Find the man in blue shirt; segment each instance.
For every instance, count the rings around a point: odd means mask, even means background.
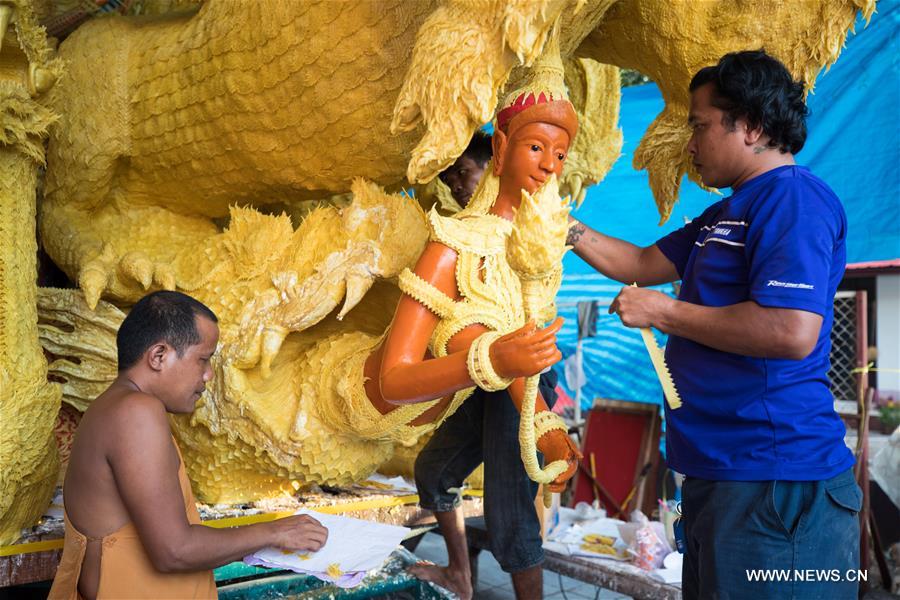
[[[761,50],[724,55],[717,65],[700,69],[691,82],[689,154],[705,186],[732,189],[732,195],[714,204],[690,223],[644,249],[599,233],[575,221],[568,238],[576,253],[602,273],[621,282],[648,286],[682,279],[678,300],[650,289],[625,287],[610,307],[627,327],[654,327],[670,335],[665,356],[684,405],[667,413],[667,461],[672,468],[686,475],[683,502],[686,547],[683,577],[684,598],[856,598],[861,493],[852,476],[853,455],[843,442],[844,426],[835,411],[827,377],[834,295],[845,268],[846,217],[838,199],[823,181],[793,161],[806,139],[804,84],[793,80],[785,66]]]

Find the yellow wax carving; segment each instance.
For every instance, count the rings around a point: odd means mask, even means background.
[[[428,182],[461,153],[475,129],[493,118],[497,104],[541,55],[551,30],[557,26],[570,96],[582,120],[559,188],[579,200],[586,185],[602,179],[620,152],[617,67],[636,68],[658,82],[667,103],[635,153],[635,166],[647,169],[662,220],[671,213],[681,175],[687,171],[687,85],[694,72],[730,50],[764,47],[811,85],[821,67],[834,61],[858,12],[871,16],[875,0],[672,2],[665,0],[383,0],[373,12],[369,3],[340,0],[271,3],[175,0],[139,4],[180,9],[161,18],[104,17],[82,25],[60,45],[57,62],[27,0],[4,0],[0,18],[3,60],[0,76],[0,188],[4,200],[0,212],[0,301],[0,418],[17,432],[0,440],[0,542],[9,540],[39,515],[51,490],[55,456],[51,434],[61,388],[47,383],[38,341],[36,306],[42,319],[40,340],[53,356],[52,377],[62,382],[63,400],[83,409],[114,374],[114,330],[128,306],[152,289],[180,289],[208,304],[220,316],[221,338],[215,377],[193,415],[171,419],[198,496],[205,501],[245,501],[275,493],[294,493],[291,481],[338,485],[358,481],[434,427],[409,427],[411,412],[377,413],[359,392],[358,365],[386,331],[399,295],[395,281],[437,313],[486,321],[503,331],[537,309],[542,320],[550,314],[558,271],[526,295],[505,257],[491,268],[512,283],[496,306],[471,301],[461,310],[401,273],[413,266],[428,237],[458,244],[466,253],[460,286],[476,271],[471,261],[493,243],[500,226],[484,215],[497,193],[484,193],[455,217],[428,217],[407,195],[392,193],[407,182]],[[43,161],[42,135],[50,133],[38,231],[48,253],[84,293],[48,289],[34,299],[33,216],[38,164]],[[454,332],[444,326],[432,341],[433,350],[442,349]],[[43,19],[52,17],[55,3],[37,2]],[[462,234],[457,221],[483,222]]]

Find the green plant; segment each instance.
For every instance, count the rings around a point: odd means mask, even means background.
[[[880,420],[884,427],[885,433],[892,433],[900,424],[900,403],[895,402],[893,398],[889,398],[879,407],[880,415]]]

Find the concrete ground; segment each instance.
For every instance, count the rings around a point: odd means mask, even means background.
[[[630,597],[569,578],[544,569],[543,596],[548,600],[604,600],[630,600]],[[502,570],[489,551],[481,551],[478,561],[479,578],[474,596],[476,600],[514,600],[515,596],[513,590],[510,576]],[[440,565],[446,565],[448,561],[446,547],[442,537],[433,533],[427,533],[414,551],[420,559],[428,560]]]

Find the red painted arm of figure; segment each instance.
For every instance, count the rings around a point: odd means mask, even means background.
[[[429,341],[439,321],[438,317],[418,301],[404,294],[400,301],[385,344],[380,373],[380,388],[384,399],[391,404],[417,403],[443,397],[473,385],[466,364],[468,348],[472,340],[487,329],[479,327],[468,328],[450,348],[451,353],[442,358],[426,358]],[[555,345],[555,336],[561,324],[559,320],[545,329],[536,328],[532,323],[497,340],[491,347],[492,364],[499,375],[508,378],[521,377],[539,373],[560,359],[561,355]],[[432,242],[427,246],[415,268],[415,273],[452,298],[458,298],[455,270],[457,257],[456,252],[442,244]]]

